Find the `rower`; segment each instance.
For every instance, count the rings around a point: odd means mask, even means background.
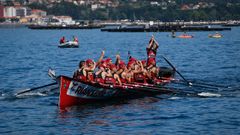
[[[118,64],[118,69],[116,73],[117,74],[118,74],[122,83],[126,83],[127,81],[126,76],[127,72],[126,74],[127,70],[127,68],[125,63],[123,62],[125,61],[120,61],[119,66]]]
[[[145,70],[141,61],[137,61],[135,65],[135,69],[131,72],[133,72],[134,80],[136,82],[146,83],[146,81],[144,73],[145,72],[147,71]]]
[[[86,73],[86,74],[83,75],[86,76],[88,82],[89,81],[93,81],[94,79],[94,73],[93,75],[96,65],[96,63],[91,59],[87,59],[86,61],[86,65],[83,69],[83,73],[87,72]]]
[[[148,61],[146,69],[147,70],[149,74],[147,75],[151,78],[149,79],[155,79],[159,71],[159,69],[156,65],[156,62],[154,58],[149,58]]]
[[[85,65],[85,61],[80,61],[79,64],[79,68],[74,72],[73,79],[78,80],[84,80],[84,76],[83,69]]]
[[[116,55],[116,59],[115,66],[116,64],[116,69],[114,75],[115,73],[118,77],[114,77],[117,78],[117,81],[119,77],[119,80],[118,82],[124,83],[128,82],[126,80],[126,71],[125,73],[126,69],[126,66],[124,62],[123,60],[122,62],[120,55],[118,54]]]
[[[115,64],[111,64],[110,68],[112,76],[118,83],[121,87],[122,83],[118,74],[117,73],[118,70],[116,65]]]

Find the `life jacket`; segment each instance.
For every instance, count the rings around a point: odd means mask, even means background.
[[[85,82],[87,81],[87,77],[83,75],[82,75],[78,77],[79,80]]]
[[[156,56],[156,50],[154,50],[147,48],[147,54],[148,58],[155,58]]]
[[[64,43],[65,41],[64,37],[63,39],[62,37],[60,40],[60,43]]]
[[[81,69],[80,71],[78,70],[74,72],[74,74],[73,79],[82,81],[86,81],[87,79],[83,74]]]
[[[127,80],[120,77],[120,81],[123,83],[127,83]]]
[[[152,64],[156,65],[156,59],[154,58],[148,58],[147,61],[147,66],[150,66]]]
[[[88,81],[94,81],[94,77],[93,73],[91,74],[87,73],[87,77]]]

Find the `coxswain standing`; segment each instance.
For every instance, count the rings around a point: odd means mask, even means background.
[[[148,71],[148,75],[146,76],[151,77],[148,79],[154,80],[157,75],[160,69],[156,66],[156,58],[157,50],[159,46],[157,42],[155,40],[153,35],[151,39],[150,39],[148,47],[146,48],[147,54],[147,62],[146,66],[147,64],[146,70]]]

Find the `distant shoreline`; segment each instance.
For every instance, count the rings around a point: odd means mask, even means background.
[[[119,26],[124,25],[140,25],[149,26],[153,25],[162,26],[200,26],[213,25],[232,26],[238,26],[240,25],[240,21],[239,20],[235,20],[217,21],[176,21],[170,22],[152,21],[146,21],[140,20],[136,21],[124,20],[112,21],[106,20],[108,21],[97,21],[87,25],[83,28],[88,27],[98,26],[98,28],[106,26],[119,25]],[[41,26],[41,25],[42,24],[28,23],[19,23],[13,22],[15,23],[6,22],[2,22],[4,23],[0,23],[0,27],[3,28],[13,28],[24,27],[28,27],[32,25]],[[62,25],[56,25],[50,24],[49,27],[51,27],[55,26],[59,27]],[[44,24],[46,25],[42,25],[43,26],[48,26],[48,24]],[[77,23],[76,26],[78,26]]]

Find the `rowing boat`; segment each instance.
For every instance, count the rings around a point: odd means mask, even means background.
[[[67,41],[67,42],[59,44],[58,47],[61,48],[78,48],[79,47],[79,43],[75,41]]]
[[[164,94],[172,92],[172,91],[158,86],[162,86],[170,82],[169,80],[166,80],[159,84],[154,87],[153,85],[143,84],[139,83],[133,84],[123,84],[122,86],[110,84],[90,83],[86,83],[79,81],[77,81],[69,77],[64,76],[60,76],[59,84],[60,86],[59,107],[62,108],[75,105],[80,105],[102,101],[111,100],[123,97],[125,98],[136,97],[134,98],[153,95],[160,94]],[[152,90],[156,89],[156,91]]]
[[[165,85],[170,83],[173,78],[175,72],[172,72],[172,73],[169,78],[169,71],[164,70],[161,74],[161,78],[164,75],[168,75],[168,78],[166,78],[158,79],[154,84],[142,83],[137,83],[137,82],[129,84],[125,83],[121,85],[110,83],[109,84],[96,82],[89,82],[78,80],[74,80],[73,78],[61,75],[62,76],[57,77],[57,81],[59,85],[59,89],[60,93],[59,98],[59,106],[60,108],[64,108],[70,106],[87,104],[92,103],[96,103],[102,101],[119,99],[120,98],[128,99],[129,98],[135,98],[160,94],[172,93],[173,91],[164,87]]]
[[[191,35],[181,35],[176,37],[180,38],[193,38],[193,36]]]
[[[213,34],[215,35],[210,35],[207,37],[212,38],[222,38],[223,36],[219,34]]]

